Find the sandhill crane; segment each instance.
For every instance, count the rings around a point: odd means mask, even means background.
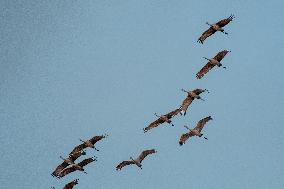
[[[201,132],[203,128],[208,121],[212,120],[211,116],[207,116],[209,117],[206,117],[202,119],[198,122],[196,127],[193,129],[189,129],[186,125],[185,127],[190,131],[187,133],[183,134],[180,138],[179,144],[182,145],[184,144],[186,140],[188,140],[189,137],[196,136],[202,137],[204,135]],[[207,141],[209,139],[205,137],[204,137]]]
[[[226,56],[227,52],[228,53],[232,51],[224,50],[222,51],[220,51],[214,58],[210,59],[209,59],[205,57],[202,57],[209,61],[196,75],[196,78],[199,79],[200,79],[207,73],[215,66],[221,67],[223,65],[220,63],[222,59]],[[222,67],[225,68],[227,67]]]
[[[81,171],[85,173],[86,174],[87,174],[84,169],[84,165],[85,166],[94,161],[97,161],[96,157],[92,157],[94,158],[89,158],[85,159],[79,163],[77,164],[72,164],[71,166],[64,169],[57,175],[57,178],[61,178],[73,172],[79,170],[77,171]]]
[[[71,153],[67,159],[66,159],[61,156],[59,157],[64,160],[63,161],[60,165],[57,166],[57,167],[53,172],[51,175],[54,177],[54,176],[58,176],[59,173],[64,169],[70,165],[74,164],[76,163],[74,163],[76,159],[77,159],[82,155],[86,155],[86,152],[84,151],[79,151],[77,152],[72,154]]]
[[[88,147],[95,149],[95,150],[100,151],[96,148],[95,147],[95,143],[103,139],[104,138],[105,138],[109,135],[101,135],[99,136],[95,136],[92,138],[86,141],[84,141],[80,139],[79,139],[82,143],[83,141],[83,143],[75,147],[70,154],[72,154],[82,150]]]
[[[144,131],[144,133],[150,130],[151,129],[156,127],[165,122],[167,122],[167,123],[172,125],[173,126],[175,125],[173,124],[172,123],[171,118],[172,118],[177,115],[177,114],[181,112],[181,109],[177,109],[173,111],[168,113],[169,114],[162,115],[160,116],[155,113],[155,117],[156,116],[159,118],[153,122],[147,126],[147,127],[143,129]]]
[[[189,106],[193,101],[195,99],[199,99],[204,101],[204,99],[202,99],[199,95],[202,93],[206,91],[209,93],[210,92],[206,89],[196,89],[192,91],[187,91],[183,89],[181,89],[182,91],[187,93],[187,96],[182,103],[181,108],[180,106],[181,112],[180,112],[182,115],[182,112],[185,117],[186,113],[186,112]]]
[[[223,27],[225,26],[234,19],[234,15],[229,15],[231,16],[218,22],[214,24],[210,24],[207,22],[205,23],[211,27],[203,33],[202,34],[200,38],[199,36],[198,42],[204,44],[202,43],[206,40],[205,39],[212,35],[216,32],[219,31],[227,35],[228,35],[228,33],[224,31]]]
[[[74,186],[78,184],[79,179],[76,179],[72,181],[65,185],[63,189],[73,189]],[[55,189],[55,187],[51,187],[51,189]]]
[[[74,180],[69,183],[65,185],[63,189],[71,189],[76,185],[78,184],[79,179],[76,179]]]
[[[125,166],[133,164],[137,165],[141,170],[142,168],[142,164],[141,164],[144,159],[146,156],[157,152],[155,149],[150,149],[152,150],[145,150],[141,153],[137,159],[132,159],[134,158],[130,157],[131,160],[123,161],[119,164],[116,166],[116,170],[120,170]]]

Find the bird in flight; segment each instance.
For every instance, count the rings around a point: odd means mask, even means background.
[[[191,129],[186,126],[185,126],[189,131],[186,133],[181,135],[179,142],[180,146],[182,146],[189,138],[190,137],[196,136],[201,137],[204,135],[201,132],[203,128],[208,121],[212,120],[211,116],[209,116],[204,118],[199,121],[194,129]],[[204,137],[204,139],[208,140],[208,138]]]
[[[138,158],[134,159],[131,157],[130,156],[130,160],[123,161],[116,166],[116,170],[120,170],[124,167],[128,165],[134,164],[140,168],[141,170],[142,168],[142,163],[141,165],[142,161],[146,158],[145,157],[149,155],[158,152],[154,149],[149,149],[151,150],[145,150],[140,154]]]
[[[63,189],[73,189],[74,186],[78,184],[79,179],[76,179],[72,181],[65,185]],[[55,187],[51,187],[51,189],[55,189]]]
[[[91,163],[92,162],[97,161],[96,157],[92,157],[94,158],[89,158],[85,159],[77,164],[72,164],[68,167],[62,170],[57,176],[57,178],[61,178],[73,172],[79,170],[77,171],[81,171],[85,173],[86,174],[87,174],[84,169],[84,165],[85,166]]]
[[[208,29],[199,37],[198,42],[203,44],[206,38],[207,38],[212,35],[216,32],[219,31],[227,35],[228,35],[228,33],[224,31],[223,27],[230,23],[234,18],[234,15],[229,15],[231,16],[218,22],[214,24],[211,24],[207,22],[205,23],[211,27]]]
[[[99,151],[95,146],[96,143],[101,140],[107,137],[107,135],[98,135],[100,136],[95,136],[90,139],[86,141],[81,140],[83,139],[79,139],[82,143],[83,141],[83,143],[75,147],[70,154],[76,153],[83,150],[84,149],[90,147],[88,148],[92,148],[98,151]]]
[[[143,129],[145,133],[151,129],[157,127],[161,124],[166,122],[167,123],[173,126],[174,126],[174,125],[171,120],[171,118],[172,118],[181,112],[181,109],[177,109],[175,110],[170,112],[164,115],[157,115],[155,112],[155,116],[156,116],[159,118],[153,122],[147,126],[147,127]]]
[[[223,58],[227,55],[227,53],[231,52],[232,51],[224,50],[222,51],[221,51],[213,58],[209,59],[205,57],[202,58],[204,58],[209,61],[208,62],[196,75],[196,78],[199,79],[200,79],[207,73],[215,66],[217,65],[219,67],[224,66],[219,62],[221,62]],[[225,68],[226,70],[226,67],[222,67]]]
[[[188,108],[191,103],[192,103],[194,99],[199,99],[204,101],[204,99],[202,99],[199,95],[204,92],[207,91],[208,93],[210,92],[206,89],[196,89],[192,91],[187,91],[183,89],[181,89],[182,91],[187,93],[187,97],[183,100],[181,107],[180,106],[181,112],[179,112],[185,116]]]

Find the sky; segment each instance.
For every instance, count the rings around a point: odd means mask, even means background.
[[[283,67],[284,51],[283,34],[284,0],[263,1],[226,1],[168,0],[164,1],[112,0],[101,1],[97,0],[59,0],[46,1],[10,0],[1,0],[0,5],[0,121],[1,163],[0,182],[2,188],[16,189],[61,188],[67,183],[76,178],[80,179],[76,189],[89,189],[93,188],[106,189],[178,188],[219,189],[281,188],[284,184],[284,100]],[[76,172],[58,180],[49,175],[61,161],[60,156],[67,156],[70,151],[83,140],[106,133],[110,136],[97,144],[98,152],[88,149],[86,157],[98,156],[98,161],[85,167],[88,174]],[[165,124],[146,133],[142,129],[156,119],[153,113],[164,114],[178,107],[186,95],[180,88],[189,90],[197,88],[207,88],[211,93],[201,95],[206,101],[194,101],[186,116],[178,116],[173,119],[174,128]],[[179,136],[187,131],[182,125],[194,127],[199,120],[209,114],[214,119],[204,127],[204,136],[208,137],[208,141],[201,138],[190,138],[182,148],[178,144]],[[206,22],[214,23],[234,13],[236,19],[224,28],[230,35],[218,33],[207,39],[203,45],[196,42],[200,34],[208,28]],[[199,81],[194,76],[207,61],[201,57],[214,57],[216,53],[225,49],[232,50],[222,61],[227,70],[215,68]],[[143,162],[143,171],[134,166],[129,166],[118,172],[114,167],[120,162],[139,155],[142,150],[156,148],[157,153],[146,158]]]

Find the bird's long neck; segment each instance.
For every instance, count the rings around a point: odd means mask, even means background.
[[[139,161],[140,160],[134,159],[131,157],[130,158],[137,166],[141,168],[142,165],[141,164]]]
[[[189,91],[184,90],[186,89],[180,89],[184,92],[189,93]]]
[[[205,23],[210,26],[215,30],[218,31],[224,31],[221,27],[216,24],[211,24],[207,22]]]
[[[210,61],[212,60],[206,57],[202,57],[205,59],[209,61]]]
[[[131,156],[130,158],[134,163],[138,165],[139,163],[137,159],[133,159]]]
[[[208,22],[206,22],[206,24],[212,27],[214,26]]]
[[[66,159],[61,156],[60,157],[64,162],[69,163],[70,162],[69,159]]]
[[[154,114],[155,116],[160,118],[161,116],[156,113]]]
[[[207,59],[211,64],[216,65],[220,64],[221,63],[217,60],[213,58],[210,59],[206,58],[204,59]]]
[[[134,160],[131,156],[130,159],[134,162],[136,162],[136,160]]]

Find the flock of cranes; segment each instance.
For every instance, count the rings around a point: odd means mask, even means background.
[[[107,135],[101,135],[99,136],[95,136],[90,139],[86,141],[79,139],[82,143],[75,147],[69,154],[68,158],[59,157],[64,161],[57,166],[51,175],[57,178],[61,178],[71,173],[76,171],[80,171],[86,174],[84,167],[93,162],[97,161],[97,157],[90,157],[83,160],[78,163],[74,162],[81,156],[86,155],[85,148],[91,148],[97,151],[100,151],[94,146],[97,142],[107,137]],[[209,93],[208,89],[197,89],[190,91],[184,89],[180,89],[184,92],[188,94],[181,104],[180,107],[168,113],[162,115],[154,114],[158,118],[143,129],[144,133],[161,125],[162,124],[166,123],[174,127],[174,125],[171,119],[177,115],[181,115],[185,116],[190,105],[195,99],[204,100],[200,95],[205,92]],[[207,116],[198,121],[196,127],[191,129],[187,126],[183,126],[189,131],[181,135],[178,143],[180,146],[184,145],[187,140],[191,137],[196,136],[201,137],[203,136],[202,130],[204,127],[212,118],[211,116]],[[199,79],[203,78],[211,69],[217,65],[219,67],[226,68],[221,63],[222,59],[231,51],[224,50],[216,54],[213,58],[202,57],[209,61],[196,75],[196,78]],[[234,18],[233,14],[231,16],[218,22],[214,24],[205,23],[210,26],[199,38],[198,42],[203,44],[206,39],[215,33],[219,31],[227,35],[229,34],[224,31],[223,27],[230,23]],[[158,152],[154,149],[149,149],[141,152],[141,154],[134,160],[131,156],[129,160],[125,160],[120,163],[116,166],[116,170],[120,170],[124,167],[130,165],[135,165],[141,169],[142,169],[142,161],[149,155]],[[71,189],[78,184],[79,179],[76,179],[65,185],[63,189]],[[208,138],[204,137],[204,139],[208,140]],[[52,189],[56,189],[53,186]]]

